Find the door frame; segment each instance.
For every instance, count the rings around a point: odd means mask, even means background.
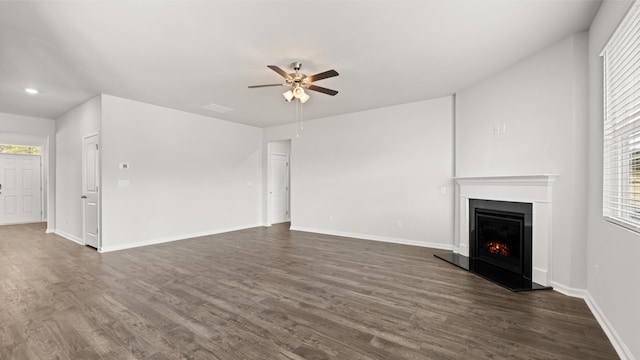
[[[271,192],[271,186],[273,185],[271,182],[271,175],[273,171],[271,164],[271,156],[280,156],[285,158],[286,164],[286,178],[287,176],[286,185],[286,192],[287,210],[286,219],[284,222],[290,221],[291,217],[291,213],[290,209],[291,205],[290,200],[290,154],[274,152],[271,152],[268,156],[269,169],[268,176],[268,184],[267,193],[269,201],[267,210],[268,214],[269,224],[272,225],[273,224],[272,211],[271,206],[275,205],[274,204]]]
[[[0,225],[12,225],[33,223],[40,222],[44,222],[45,211],[44,188],[44,172],[43,165],[44,161],[43,150],[43,145],[34,145],[14,144],[10,145],[29,146],[36,146],[40,147],[41,154],[37,155],[27,154],[22,154],[0,153],[0,155],[6,156],[27,157],[31,157],[39,159],[38,169],[40,173],[38,178],[39,182],[39,190],[40,202],[39,200],[40,213],[38,221],[34,222],[33,221],[21,222],[11,222],[4,224],[0,223]],[[1,193],[3,189],[0,188]]]
[[[271,155],[283,155],[287,157],[289,165],[287,168],[288,172],[288,181],[287,181],[289,189],[288,194],[288,222],[292,220],[292,208],[291,204],[292,192],[292,185],[291,170],[292,164],[291,159],[292,147],[292,143],[291,139],[284,139],[280,140],[269,141],[267,144],[266,165],[267,165],[266,182],[266,226],[272,226],[271,206],[273,201],[268,191],[271,189],[271,178],[272,168],[270,159]],[[279,142],[289,142],[289,153],[285,153],[273,151],[273,144]]]
[[[82,137],[82,155],[81,159],[82,163],[81,168],[82,173],[81,186],[81,196],[84,196],[84,178],[86,162],[85,157],[84,144],[86,140],[92,137],[96,137],[96,143],[98,146],[96,166],[97,166],[96,172],[97,194],[96,200],[97,204],[97,225],[98,229],[97,234],[98,242],[97,251],[101,252],[102,242],[101,205],[102,203],[101,198],[102,194],[101,175],[101,163],[102,159],[101,152],[101,141],[99,133],[95,132]],[[86,245],[85,239],[86,229],[86,214],[85,199],[81,198],[82,204],[81,206],[82,210],[82,236],[81,238],[84,245]]]
[[[47,223],[46,233],[55,233],[55,178],[54,174],[55,168],[55,134],[39,134],[4,131],[0,131],[0,143],[40,147],[41,153],[41,197],[42,215],[41,219]]]

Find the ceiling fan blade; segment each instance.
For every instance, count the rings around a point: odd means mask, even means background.
[[[334,96],[339,93],[338,92],[338,91],[326,88],[313,85],[309,85],[308,87],[307,85],[307,89],[320,92],[326,94],[333,96]]]
[[[277,66],[273,65],[268,65],[266,66],[279,74],[288,80],[293,80],[293,77],[292,77],[284,70]]]
[[[288,84],[266,84],[264,85],[256,85],[248,86],[248,88],[259,88],[264,87],[281,86],[285,86]]]
[[[339,74],[338,72],[332,69],[324,72],[309,76],[308,76],[304,79],[306,83],[307,82],[313,82],[324,79],[336,76],[340,75]]]

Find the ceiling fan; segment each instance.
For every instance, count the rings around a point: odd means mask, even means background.
[[[315,91],[334,96],[339,93],[338,91],[310,84],[313,82],[328,78],[337,76],[340,74],[333,69],[313,75],[308,76],[299,72],[302,66],[301,62],[295,62],[290,65],[294,71],[293,73],[288,73],[280,67],[273,65],[268,65],[267,67],[284,77],[285,83],[259,85],[247,86],[250,88],[256,88],[276,86],[287,86],[291,88],[282,94],[288,103],[294,99],[299,99],[302,104],[309,100],[310,96],[305,91],[305,89]]]

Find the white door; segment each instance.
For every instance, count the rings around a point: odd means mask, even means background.
[[[41,157],[36,155],[0,154],[0,225],[9,224],[37,222],[42,221],[41,186]]]
[[[271,154],[269,168],[270,173],[269,190],[271,208],[270,211],[270,222],[273,224],[289,221],[289,162],[288,155],[278,154]]]
[[[85,244],[99,249],[100,232],[99,227],[99,152],[98,135],[96,134],[83,138],[82,171],[82,190],[83,212],[83,240]]]

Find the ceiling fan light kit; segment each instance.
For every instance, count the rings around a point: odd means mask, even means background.
[[[285,92],[284,91],[283,96],[284,96],[286,101],[289,102],[294,98],[293,92],[290,90],[289,90]]]
[[[293,90],[293,94],[295,98],[299,99],[305,94],[304,90],[301,86],[297,85],[298,86],[295,86]]]

